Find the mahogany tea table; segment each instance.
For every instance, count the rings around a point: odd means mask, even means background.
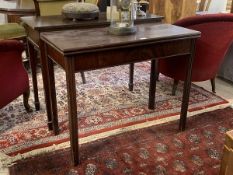
[[[37,76],[36,66],[37,64],[37,53],[41,50],[40,35],[42,32],[55,31],[71,29],[85,29],[99,27],[105,27],[110,25],[110,21],[106,20],[106,13],[100,13],[99,18],[95,20],[78,21],[74,21],[69,19],[66,19],[62,16],[44,16],[38,17],[34,16],[24,17],[20,17],[26,30],[28,37],[27,36],[28,42],[29,51],[30,59],[30,63],[32,74],[32,78],[34,93],[35,104],[37,109],[41,108],[38,95]],[[40,59],[41,65],[45,96],[47,116],[48,120],[48,126],[49,130],[53,130],[56,136],[59,132],[57,128],[57,121],[52,121],[52,112],[50,100],[48,93],[49,92],[48,88],[48,84],[45,83],[48,82],[46,74],[47,74],[46,70],[44,67],[46,64],[44,59]],[[161,23],[163,17],[151,14],[146,15],[148,16],[142,17],[137,17],[135,20],[135,24],[152,23]]]
[[[200,32],[168,24],[162,24],[160,25],[151,23],[149,24],[141,24],[137,25],[137,33],[133,35],[121,36],[110,35],[108,32],[108,27],[85,29],[67,30],[51,32],[46,32],[41,34],[41,54],[44,65],[43,66],[46,70],[48,89],[48,94],[51,101],[52,116],[52,120],[57,122],[54,123],[55,130],[58,130],[57,117],[57,111],[56,90],[54,78],[54,71],[53,67],[54,63],[58,64],[65,72],[66,78],[68,101],[68,111],[70,138],[71,150],[71,156],[73,165],[77,165],[79,162],[79,151],[77,115],[75,72],[98,69],[102,68],[151,60],[151,73],[149,95],[149,108],[154,108],[155,102],[156,78],[156,63],[158,59],[167,59],[182,55],[187,56],[189,65],[186,71],[186,78],[184,85],[182,104],[181,109],[179,129],[184,130],[185,128],[191,82],[192,66],[193,59],[195,48],[195,40],[200,37]]]

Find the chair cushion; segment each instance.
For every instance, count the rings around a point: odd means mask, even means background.
[[[14,39],[24,37],[26,36],[26,33],[24,27],[23,27],[17,23],[8,23],[6,24],[1,24],[0,27],[0,39]]]
[[[39,6],[40,16],[46,16],[57,15],[61,15],[62,11],[62,7],[66,4],[72,2],[74,2],[74,0],[40,0],[39,2],[38,0]]]

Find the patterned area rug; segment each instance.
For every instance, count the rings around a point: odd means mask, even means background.
[[[149,76],[150,64],[146,62],[135,65],[135,87],[133,92],[128,91],[128,66],[120,66],[112,68],[98,70],[85,73],[87,81],[87,84],[82,84],[80,74],[76,74],[77,94],[78,119],[80,130],[81,143],[83,143],[103,137],[115,134],[149,126],[177,119],[180,110],[182,90],[183,84],[179,85],[176,97],[171,95],[172,80],[160,75],[160,80],[157,85],[156,100],[156,110],[148,110],[147,106],[148,102]],[[58,109],[60,134],[54,137],[52,132],[48,131],[46,121],[47,121],[44,104],[43,93],[43,89],[41,75],[39,75],[39,93],[42,109],[36,112],[26,113],[22,104],[22,98],[19,98],[4,108],[0,112],[0,155],[2,164],[8,164],[16,160],[46,151],[51,151],[57,149],[69,147],[69,140],[67,111],[66,84],[64,72],[60,68],[56,68],[56,80]],[[212,110],[220,105],[228,103],[225,100],[193,84],[190,96],[189,108],[190,116],[196,113],[200,113],[207,110]],[[33,107],[33,102],[31,99],[31,104]]]
[[[218,175],[219,173],[224,140],[226,131],[233,128],[233,109],[227,108],[198,115],[190,118],[186,132],[178,132],[177,127],[178,122],[176,121],[139,130],[128,132],[82,145],[80,150],[81,154],[81,164],[75,167],[70,166],[70,152],[69,148],[45,154],[17,162],[14,166],[10,168],[11,175],[72,175]]]

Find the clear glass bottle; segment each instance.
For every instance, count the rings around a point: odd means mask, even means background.
[[[110,15],[110,24],[109,31],[111,34],[120,35],[125,35],[132,34],[136,32],[136,28],[134,25],[134,16],[135,12],[134,5],[134,0],[111,0]]]

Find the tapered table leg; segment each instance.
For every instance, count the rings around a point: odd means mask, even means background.
[[[151,65],[150,80],[149,95],[149,103],[148,108],[152,110],[155,109],[155,96],[156,88],[156,84],[157,70],[156,72],[157,66],[157,60],[151,60]]]
[[[184,131],[186,126],[187,113],[188,109],[189,99],[191,85],[192,69],[193,60],[195,51],[195,41],[197,40],[193,40],[192,42],[192,46],[191,53],[188,60],[188,64],[186,72],[186,76],[183,89],[183,93],[182,102],[180,118],[179,129],[180,131]]]
[[[48,66],[49,76],[50,92],[51,90],[50,95],[51,100],[52,114],[52,122],[53,130],[55,135],[59,134],[58,117],[57,108],[56,91],[55,85],[54,70],[54,66],[53,61],[49,58],[47,57]]]
[[[71,153],[71,157],[73,165],[75,165],[79,164],[79,150],[78,133],[77,114],[76,94],[75,77],[75,71],[74,58],[69,58],[65,59],[65,66],[66,76],[67,88],[68,102],[68,106],[69,114],[68,112],[69,118],[69,127],[70,135]]]
[[[30,56],[29,60],[31,69],[32,80],[34,93],[34,101],[36,110],[40,110],[40,104],[38,94],[37,77],[36,66],[37,68],[37,54],[36,50],[35,50],[33,45],[28,41],[27,43],[28,43],[29,58]]]
[[[45,47],[42,41],[40,40],[39,44],[40,46],[40,51],[41,55],[40,57],[42,73],[43,83],[45,98],[46,107],[48,122],[48,126],[49,130],[53,130],[52,114],[52,110],[50,94],[50,89],[49,78],[49,74],[47,53],[46,52]]]
[[[134,86],[133,82],[134,78],[134,63],[130,63],[129,68],[129,91],[133,91],[133,86]]]

